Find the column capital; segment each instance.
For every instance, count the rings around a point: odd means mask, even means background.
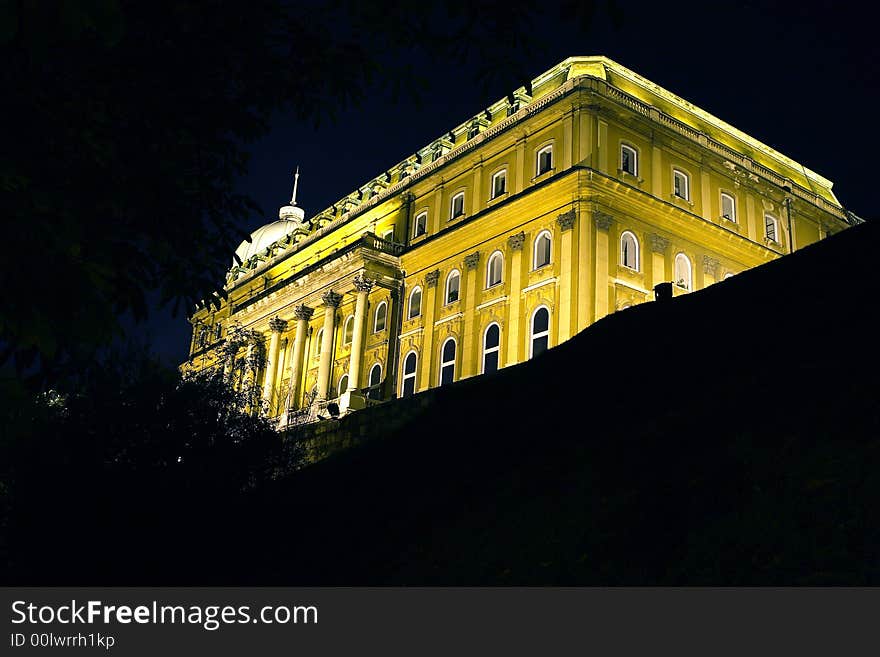
[[[507,241],[508,247],[512,250],[521,250],[525,242],[525,233],[522,231],[513,235],[509,236]]]
[[[425,283],[428,288],[432,288],[436,287],[440,276],[440,271],[438,269],[427,273],[425,276]]]
[[[340,304],[343,296],[331,290],[327,290],[321,297],[322,301],[325,306],[330,307],[337,308]]]
[[[274,317],[269,320],[269,327],[271,332],[276,333],[281,333],[285,331],[287,327],[287,321],[281,319],[277,317]]]
[[[607,231],[610,227],[613,222],[613,217],[607,214],[600,211],[593,211],[593,217],[596,224],[599,229]]]
[[[312,316],[314,312],[314,309],[304,305],[304,303],[295,307],[294,311],[294,315],[297,320],[304,320],[308,321]]]
[[[375,281],[366,277],[361,272],[355,276],[353,283],[355,288],[359,292],[370,292],[375,283]]]
[[[648,235],[652,252],[663,254],[666,252],[670,244],[669,240],[658,234],[654,233]]]
[[[719,260],[715,258],[708,255],[703,255],[703,263],[704,273],[716,275],[720,264]]]
[[[558,216],[556,220],[560,228],[563,232],[573,228],[576,218],[576,214],[573,208]]]
[[[465,267],[469,270],[473,270],[477,268],[480,258],[480,252],[475,252],[464,257],[464,263]]]

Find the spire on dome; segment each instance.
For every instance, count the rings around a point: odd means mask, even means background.
[[[296,198],[298,186],[299,168],[297,165],[294,176],[294,182],[290,205],[282,206],[279,211],[279,219],[302,223],[304,219],[304,210],[296,206]]]

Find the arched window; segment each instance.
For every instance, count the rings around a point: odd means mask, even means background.
[[[381,301],[377,306],[374,317],[374,332],[384,331],[386,327],[387,311],[387,304],[385,301]]]
[[[420,287],[416,287],[412,291],[409,298],[408,319],[411,319],[417,317],[421,314],[421,301],[422,293]]]
[[[380,389],[382,370],[381,364],[377,363],[372,366],[369,375],[369,388],[367,396],[371,399],[377,400],[381,398],[381,391]]]
[[[637,239],[633,233],[629,231],[622,232],[620,240],[620,261],[622,265],[630,269],[637,271],[639,270],[639,244]]]
[[[721,214],[723,219],[732,222],[736,222],[736,206],[734,197],[728,193],[722,192],[721,195]]]
[[[503,272],[503,254],[499,251],[495,251],[490,257],[487,263],[487,287],[491,287],[499,284],[502,282]]]
[[[688,290],[692,287],[692,273],[691,263],[688,257],[682,253],[676,255],[674,262],[674,283],[679,287]]]
[[[413,238],[426,234],[427,227],[428,213],[426,212],[421,212],[415,217],[413,227]]]
[[[320,356],[322,347],[324,331],[323,327],[316,332],[315,337],[315,356]]]
[[[541,306],[534,311],[531,321],[530,358],[538,355],[548,349],[549,345],[549,311],[545,306]]]
[[[625,144],[621,144],[621,164],[620,168],[622,172],[629,174],[633,176],[638,176],[638,154],[635,148]]]
[[[493,199],[497,198],[505,194],[507,190],[506,185],[506,181],[507,173],[506,168],[493,174],[491,181],[491,193],[490,198]]]
[[[536,177],[553,170],[553,144],[548,145],[543,147],[536,152]]]
[[[414,395],[416,388],[417,355],[414,351],[410,351],[404,359],[403,366],[401,390],[401,396],[404,397]]]
[[[456,353],[456,340],[450,336],[443,344],[441,348],[440,377],[440,385],[448,384],[454,382]]]
[[[337,389],[337,396],[340,397],[347,391],[348,387],[348,383],[349,379],[348,374],[343,374],[340,378]]]
[[[346,320],[344,324],[343,339],[343,345],[350,345],[352,341],[353,337],[354,320],[354,316],[350,315]]]
[[[765,238],[773,242],[778,242],[778,226],[777,219],[773,216],[765,213]]]
[[[537,269],[550,263],[551,253],[551,236],[550,232],[545,230],[538,234],[534,242],[533,269]]]
[[[452,197],[450,204],[450,220],[451,220],[464,215],[464,202],[465,196],[464,192],[459,192]]]
[[[484,333],[483,344],[483,351],[482,372],[487,373],[496,371],[499,366],[500,336],[500,326],[496,323],[492,323],[486,329]]]
[[[450,304],[459,300],[460,286],[460,274],[458,270],[454,269],[447,275],[445,290],[445,304]]]

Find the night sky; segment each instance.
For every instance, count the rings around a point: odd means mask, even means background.
[[[248,231],[277,218],[277,209],[289,199],[294,167],[301,166],[298,202],[310,217],[487,106],[570,55],[606,55],[835,182],[834,191],[844,207],[867,219],[875,218],[876,206],[871,199],[874,166],[868,159],[877,151],[878,55],[876,26],[871,10],[858,3],[728,3],[718,6],[688,0],[645,4],[614,2],[612,11],[601,5],[588,33],[582,32],[552,9],[536,17],[530,51],[511,53],[525,75],[502,70],[487,84],[478,83],[459,62],[417,61],[426,83],[421,96],[395,99],[379,84],[360,106],[340,113],[336,121],[315,127],[284,115],[275,116],[270,135],[251,145],[251,172],[239,182],[239,190],[250,195],[264,208],[264,216],[252,216]],[[148,323],[135,330],[167,364],[176,365],[187,357],[191,329],[183,316],[173,317],[169,309],[155,309]]]

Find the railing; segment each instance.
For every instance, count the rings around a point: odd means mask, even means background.
[[[361,242],[363,246],[394,256],[398,256],[402,254],[404,249],[404,245],[381,238],[372,233],[366,233],[362,238]]]

